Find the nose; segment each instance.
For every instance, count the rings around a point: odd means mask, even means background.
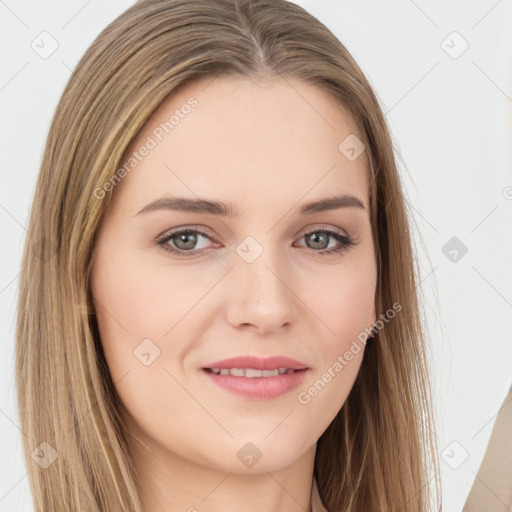
[[[246,260],[242,257],[237,257],[230,278],[229,288],[233,291],[230,295],[227,318],[232,327],[248,329],[264,334],[270,333],[289,328],[295,322],[298,312],[298,298],[291,282],[292,277],[288,267],[283,257],[279,258],[275,253],[271,254],[269,250],[264,250],[254,261]]]

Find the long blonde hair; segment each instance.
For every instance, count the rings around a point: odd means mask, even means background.
[[[118,511],[141,512],[141,502],[119,411],[119,401],[102,352],[90,290],[90,266],[97,231],[112,192],[99,201],[94,191],[108,181],[120,166],[123,154],[153,111],[178,87],[202,76],[296,77],[320,87],[351,112],[358,126],[367,150],[372,229],[379,272],[375,302],[377,317],[398,302],[403,310],[367,345],[358,377],[344,406],[318,441],[314,470],[322,499],[330,512],[388,511],[423,512],[430,510],[432,477],[439,493],[437,450],[431,432],[433,425],[429,371],[417,286],[417,272],[406,206],[387,124],[372,88],[349,52],[325,26],[299,6],[284,0],[140,0],[103,30],[78,63],[62,95],[51,124],[34,197],[22,265],[17,324],[16,374],[21,426],[26,435],[23,442],[36,511]],[[32,454],[36,448],[47,464],[36,464]]]

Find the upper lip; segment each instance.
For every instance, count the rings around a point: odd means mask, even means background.
[[[217,368],[221,369],[246,368],[261,370],[271,370],[281,368],[299,370],[308,368],[307,365],[289,357],[280,356],[276,356],[264,358],[260,358],[255,356],[242,356],[209,363],[203,368],[208,369]]]

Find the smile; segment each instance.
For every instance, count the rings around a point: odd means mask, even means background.
[[[310,370],[307,368],[295,370],[282,367],[272,370],[261,370],[249,368],[232,368],[228,369],[212,368],[203,368],[202,372],[215,386],[224,390],[231,394],[237,395],[247,399],[263,401],[264,400],[270,400],[289,393],[302,384],[306,375]]]
[[[204,370],[206,370],[217,375],[228,375],[240,377],[258,378],[261,377],[277,377],[278,375],[289,374],[293,373],[298,370],[287,368],[278,368],[271,370],[262,370],[250,368],[208,368]]]

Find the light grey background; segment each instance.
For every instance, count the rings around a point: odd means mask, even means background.
[[[302,0],[297,2],[325,23],[342,41],[365,72],[376,91],[393,134],[410,206],[416,225],[415,237],[420,264],[435,390],[436,433],[441,459],[444,512],[460,511],[482,459],[499,408],[512,381],[512,182],[510,142],[512,105],[510,28],[512,24],[512,0],[458,1],[395,0],[388,2],[369,1]],[[90,43],[107,24],[133,3],[126,0],[105,2],[56,0],[40,2],[0,0],[1,67],[0,72],[1,141],[0,234],[1,240],[0,281],[0,454],[0,511],[33,511],[27,473],[21,454],[21,433],[16,409],[13,371],[15,310],[21,254],[30,204],[50,120],[70,73]],[[47,31],[59,46],[53,54],[43,59],[30,45],[51,49],[51,40],[41,32]],[[462,257],[459,249],[454,263],[454,247],[442,248],[454,236],[469,249]]]

